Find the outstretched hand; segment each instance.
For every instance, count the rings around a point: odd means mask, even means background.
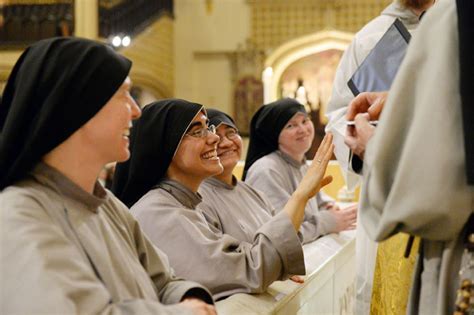
[[[217,310],[216,312],[215,306],[207,304],[199,299],[190,297],[183,300],[180,304],[181,305],[186,308],[190,309],[193,313],[193,314],[200,315],[217,315]]]
[[[333,153],[334,147],[332,141],[333,137],[331,133],[326,134],[317,151],[313,159],[312,163],[307,172],[298,186],[297,190],[300,194],[308,199],[312,198],[319,192],[321,188],[332,182],[332,176],[324,176],[330,159]]]
[[[311,165],[303,178],[283,209],[288,215],[296,231],[298,231],[304,218],[304,213],[305,207],[309,199],[315,196],[318,191],[324,186],[330,183],[332,180],[332,176],[324,176],[329,161],[332,155],[334,147],[332,143],[333,134],[326,134],[318,149]]]
[[[294,275],[289,278],[289,279],[294,282],[300,284],[304,283],[304,277],[298,275]]]
[[[338,232],[346,230],[350,230],[355,229],[356,225],[357,217],[357,209],[359,205],[355,204],[350,206],[343,209],[333,208],[329,210],[335,219],[336,225],[334,232]]]

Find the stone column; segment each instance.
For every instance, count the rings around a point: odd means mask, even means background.
[[[74,0],[74,24],[74,34],[76,37],[80,37],[92,39],[97,39],[99,34],[98,11],[98,0]]]
[[[263,87],[264,93],[264,104],[270,103],[271,102],[275,100],[276,99],[272,99],[272,93],[273,73],[273,69],[270,67],[266,67],[262,74]]]

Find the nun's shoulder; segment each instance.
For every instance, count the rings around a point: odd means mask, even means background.
[[[47,190],[32,181],[28,180],[26,181],[22,181],[7,187],[0,192],[0,203],[1,221],[11,218],[24,216],[28,217],[33,216],[46,215],[46,211],[42,211],[49,205],[51,205],[51,197]]]
[[[216,187],[210,183],[209,179],[204,179],[206,180],[202,181],[200,185],[198,190],[199,194],[203,195],[204,194],[213,194]]]
[[[23,180],[7,187],[0,192],[0,208],[4,205],[12,205],[17,204],[19,205],[27,203],[40,205],[42,200],[47,198],[48,194],[46,190],[42,186],[37,184],[31,180]]]
[[[177,208],[182,208],[182,206],[176,198],[162,188],[156,188],[149,191],[144,195],[130,208],[131,212],[135,215],[142,212],[154,211],[164,211]]]
[[[253,169],[254,170],[262,171],[269,170],[277,168],[282,165],[282,159],[279,154],[275,151],[273,152],[268,154],[259,159],[255,162],[253,164],[249,170],[249,171]]]

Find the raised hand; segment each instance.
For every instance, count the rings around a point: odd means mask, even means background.
[[[298,186],[296,191],[303,196],[308,199],[314,197],[319,191],[323,187],[328,184],[332,181],[332,176],[324,176],[330,159],[332,155],[334,148],[332,141],[333,137],[331,133],[326,134],[317,151],[313,159],[312,163],[307,172]]]

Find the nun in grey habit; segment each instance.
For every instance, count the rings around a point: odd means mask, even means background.
[[[8,80],[0,109],[0,246],[1,250],[0,275],[0,314],[194,314],[193,308],[178,302],[188,298],[197,298],[212,304],[212,299],[208,291],[199,284],[176,278],[169,265],[166,256],[145,237],[137,222],[122,203],[96,181],[100,169],[109,161],[128,159],[126,134],[131,119],[137,118],[141,112],[129,95],[130,82],[127,78],[131,65],[130,61],[103,44],[76,38],[54,38],[38,42],[27,48],[16,64]],[[207,314],[213,314],[213,307],[201,303],[201,310],[208,308]]]
[[[255,232],[263,225],[271,220],[275,212],[273,207],[268,199],[263,194],[244,182],[237,179],[232,173],[233,170],[240,158],[243,144],[234,121],[230,116],[216,109],[207,109],[207,114],[210,124],[216,126],[216,131],[220,138],[217,148],[217,154],[224,169],[222,173],[205,179],[201,184],[198,191],[201,195],[203,199],[199,209],[210,223],[223,232],[243,241],[252,242],[255,236]]]
[[[208,126],[206,113],[202,105],[181,100],[169,99],[147,105],[131,134],[131,160],[118,166],[114,186],[115,191],[125,203],[132,206],[131,210],[155,245],[164,250],[177,274],[207,285],[216,299],[240,292],[249,293],[263,292],[274,280],[282,280],[296,274],[305,274],[303,252],[297,233],[304,214],[304,204],[318,191],[320,186],[331,181],[323,175],[332,151],[331,137],[327,138],[318,155],[321,163],[315,163],[297,197],[293,198],[286,209],[257,229],[250,241],[243,241],[223,232],[217,227],[209,223],[198,209],[202,199],[197,191],[203,179],[223,172],[215,149],[218,139],[213,126]]]
[[[311,135],[310,144],[314,135],[314,130],[312,122],[308,120],[304,106],[294,99],[285,98],[263,106],[253,115],[251,122],[249,147],[245,163],[243,178],[246,183],[265,194],[277,212],[281,210],[295,191],[308,170],[307,159],[303,156],[303,160],[297,160],[282,150],[280,143],[280,136],[291,120],[298,115],[305,116],[304,129],[311,129]],[[356,217],[356,207],[339,211],[330,211],[334,206],[334,200],[320,191],[315,197],[310,199],[306,205],[304,221],[300,230],[303,236],[303,242],[307,243],[313,241],[319,237],[334,232],[338,232],[347,228],[354,228]],[[298,142],[292,138],[292,143]]]

